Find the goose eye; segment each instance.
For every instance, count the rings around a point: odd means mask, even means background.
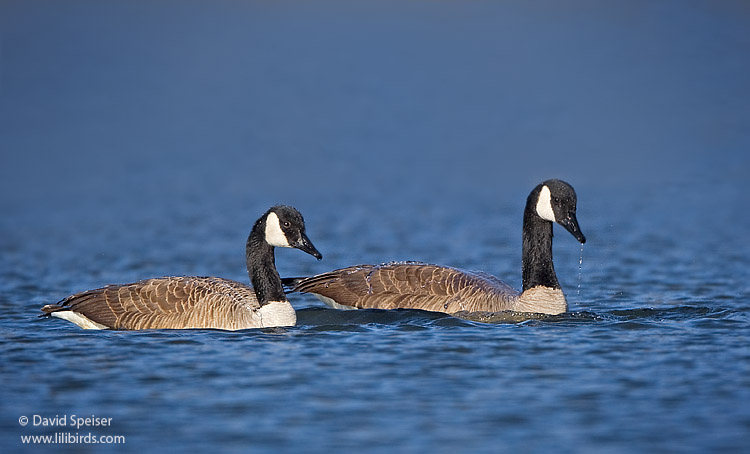
[[[288,228],[291,225],[289,221],[284,221],[283,224],[283,226]]]

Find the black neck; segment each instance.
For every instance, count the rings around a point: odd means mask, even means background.
[[[542,219],[536,212],[536,205],[538,198],[539,190],[534,190],[528,199],[524,214],[523,231],[522,269],[523,279],[523,291],[537,286],[541,286],[558,289],[560,288],[553,265],[552,248],[553,227],[552,222]]]
[[[247,270],[253,287],[260,305],[262,306],[271,301],[286,301],[286,297],[283,289],[282,282],[275,265],[274,248],[265,241],[265,218],[263,218],[256,223],[247,240],[246,251]]]

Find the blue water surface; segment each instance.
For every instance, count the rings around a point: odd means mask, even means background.
[[[37,452],[41,442],[25,444],[23,436],[66,434],[65,441],[41,449],[105,452],[334,452],[745,452],[750,443],[749,257],[747,191],[750,166],[750,10],[741,2],[489,2],[364,1],[280,2],[122,2],[26,0],[0,3],[0,420],[0,448],[4,452]],[[163,275],[203,275],[247,281],[243,245],[253,222],[273,203],[293,204],[305,215],[308,235],[325,257],[320,263],[296,250],[277,250],[276,260],[281,276],[303,276],[359,263],[416,260],[490,272],[519,289],[522,212],[529,190],[546,178],[563,178],[578,190],[578,219],[588,240],[583,249],[565,230],[555,228],[555,266],[571,311],[558,317],[479,314],[463,317],[417,311],[335,311],[307,295],[289,295],[299,315],[296,327],[230,332],[206,330],[86,331],[61,320],[37,318],[40,307],[82,290]],[[71,426],[75,417],[110,418],[108,426]],[[57,417],[66,425],[42,426],[36,419]],[[120,443],[86,444],[87,434]]]

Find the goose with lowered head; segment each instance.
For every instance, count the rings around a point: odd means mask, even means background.
[[[394,262],[377,265],[357,265],[306,278],[288,279],[285,283],[295,291],[314,294],[327,304],[335,308],[419,309],[446,313],[487,311],[492,312],[509,311],[530,313],[561,314],[568,310],[567,301],[559,283],[553,266],[552,251],[553,223],[561,225],[581,243],[585,242],[576,217],[577,196],[572,186],[560,180],[552,179],[543,182],[533,189],[527,199],[523,220],[522,257],[522,273],[523,287],[521,293],[494,276],[481,272],[466,271],[455,268],[417,262]]]

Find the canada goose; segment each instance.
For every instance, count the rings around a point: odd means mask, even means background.
[[[296,313],[284,294],[281,280],[275,266],[274,247],[287,247],[299,249],[319,259],[323,258],[306,235],[303,217],[294,207],[280,205],[272,207],[256,221],[246,243],[246,261],[252,287],[242,283],[217,277],[166,277],[150,279],[123,285],[113,285],[72,295],[53,305],[47,305],[42,308],[43,316],[53,316],[70,321],[85,329],[121,329],[126,330],[207,328],[233,330],[252,328],[296,325]]]
[[[523,220],[523,244],[522,259],[523,291],[519,293],[495,277],[482,272],[469,272],[453,268],[416,262],[394,262],[377,265],[358,265],[307,278],[290,279],[286,281],[296,291],[315,294],[323,301],[336,308],[375,308],[384,309],[407,308],[449,313],[487,311],[493,312],[506,311],[552,314],[567,312],[567,302],[557,279],[553,265],[552,250],[553,222],[560,224],[582,243],[586,242],[576,219],[576,193],[570,185],[560,180],[547,180],[535,187],[528,197]]]

